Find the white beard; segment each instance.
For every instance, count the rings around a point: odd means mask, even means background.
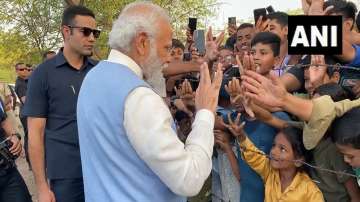
[[[162,71],[167,65],[168,64],[162,65],[160,60],[158,59],[155,48],[151,48],[149,57],[148,58],[145,62],[143,68],[144,72],[145,80],[153,89],[156,93],[162,97],[166,97],[166,84],[165,79]]]

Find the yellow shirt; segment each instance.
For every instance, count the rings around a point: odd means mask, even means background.
[[[322,193],[306,173],[302,172],[297,172],[297,173],[290,185],[286,188],[284,192],[281,192],[281,185],[280,178],[278,170],[273,169],[271,166],[268,158],[260,153],[264,153],[262,151],[258,150],[248,138],[239,144],[242,149],[243,158],[253,170],[255,170],[262,178],[265,184],[265,202],[322,202],[324,201]]]

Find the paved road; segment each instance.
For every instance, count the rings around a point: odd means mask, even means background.
[[[17,160],[16,164],[17,164],[19,172],[20,172],[24,179],[27,185],[33,200],[33,202],[37,202],[37,198],[36,189],[34,178],[32,173],[29,169],[29,168],[25,159],[25,157],[19,157]]]

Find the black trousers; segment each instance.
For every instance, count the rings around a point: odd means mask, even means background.
[[[77,178],[75,179],[51,179],[50,182],[50,186],[55,196],[56,202],[84,202],[85,200],[84,194],[83,179],[81,178]]]
[[[11,168],[13,169],[7,171],[5,175],[3,172],[0,176],[0,201],[3,202],[31,202],[32,200],[30,194],[26,185],[22,177],[18,171],[17,168]]]
[[[31,169],[31,165],[29,157],[28,146],[28,134],[27,123],[27,119],[26,117],[22,117],[21,119],[20,117],[20,120],[24,129],[24,148],[26,160],[28,164],[30,169]]]

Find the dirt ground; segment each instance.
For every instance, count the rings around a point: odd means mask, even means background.
[[[33,201],[33,202],[37,202],[38,201],[37,199],[36,188],[34,178],[32,173],[29,169],[28,165],[25,159],[25,157],[19,157],[16,162],[19,171],[23,177],[26,183],[32,197]]]

